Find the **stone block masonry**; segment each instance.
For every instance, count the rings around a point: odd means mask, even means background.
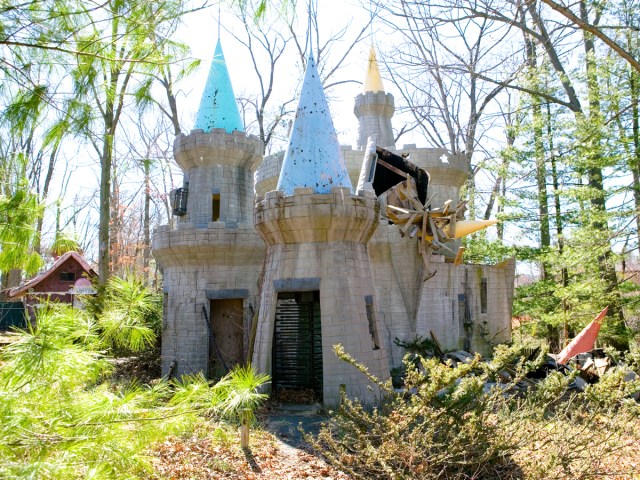
[[[262,159],[263,146],[259,139],[224,124],[216,117],[202,129],[175,138],[174,154],[188,188],[186,213],[178,218],[175,228],[161,226],[154,234],[153,253],[164,273],[163,374],[175,362],[177,375],[207,372],[214,354],[202,308],[215,318],[220,332],[246,359],[253,346],[252,362],[264,374],[280,370],[283,377],[297,375],[311,362],[313,374],[303,373],[328,407],[338,405],[341,390],[371,406],[380,398],[363,375],[334,355],[332,346],[338,343],[380,379],[389,378],[389,367],[400,366],[404,352],[393,340],[409,340],[434,333],[446,349],[466,349],[489,353],[491,344],[509,340],[515,263],[513,259],[497,266],[455,265],[442,254],[432,254],[429,274],[435,272],[427,281],[415,238],[402,237],[398,228],[386,220],[380,206],[386,199],[364,190],[353,196],[348,188],[333,188],[327,193],[314,193],[313,183],[291,183],[287,196],[276,190],[282,170],[284,152]],[[427,194],[434,209],[450,199],[455,206],[470,168],[467,157],[437,148],[395,147],[391,121],[394,111],[394,97],[384,92],[373,50],[363,94],[356,96],[354,107],[359,129],[355,148],[337,145],[314,141],[329,130],[311,121],[312,109],[303,109],[296,121],[306,118],[317,127],[306,129],[295,145],[310,143],[325,153],[314,159],[324,162],[320,174],[339,161],[353,185],[357,184],[368,136],[376,135],[376,144],[402,155],[431,175]],[[306,162],[312,159],[307,148],[290,150]],[[241,345],[238,349],[236,319],[240,317]],[[250,345],[252,326],[256,326],[254,346]],[[321,87],[318,81],[313,96],[319,99]],[[287,336],[287,350],[277,342]],[[205,108],[213,107],[205,94]],[[450,242],[454,252],[460,243]],[[233,94],[227,105],[235,106]]]
[[[379,207],[376,198],[352,195],[346,188],[333,188],[330,194],[315,194],[309,189],[296,189],[294,195],[286,197],[279,191],[270,192],[255,208],[255,226],[267,245],[265,272],[253,361],[260,371],[271,373],[277,296],[279,289],[305,284],[314,278],[319,287],[321,320],[323,372],[323,404],[334,407],[339,403],[341,384],[349,396],[358,398],[367,404],[374,404],[379,398],[379,391],[371,389],[366,378],[352,367],[336,357],[332,346],[340,342],[348,353],[367,366],[372,373],[382,379],[388,378],[389,370],[386,349],[378,344],[371,331],[377,331],[377,306],[375,302],[375,288],[366,245],[378,226]],[[373,318],[368,317],[367,302],[372,303]]]
[[[386,148],[395,147],[395,143],[391,121],[395,108],[393,95],[383,92],[366,92],[355,97],[354,108],[354,113],[358,119],[359,128],[357,145],[359,149],[363,149],[367,145],[367,140],[371,135],[376,135],[378,145]]]
[[[188,135],[179,135],[173,145],[177,163],[182,167],[189,191],[186,215],[180,217],[175,229],[166,224],[157,229],[153,237],[153,253],[164,272],[164,310],[162,344],[162,374],[168,373],[171,363],[176,363],[176,375],[206,372],[215,354],[211,347],[209,329],[202,312],[203,306],[211,322],[214,316],[211,310],[212,300],[234,300],[241,302],[242,318],[243,352],[246,360],[249,350],[251,323],[258,305],[258,282],[266,250],[253,225],[253,171],[262,157],[262,145],[258,138],[238,131],[229,134],[223,129],[213,129],[209,134],[197,130]],[[219,195],[219,218],[213,218],[212,196]]]
[[[197,130],[188,135],[179,135],[174,142],[174,154],[177,162],[183,170],[185,185],[188,184],[188,195],[187,214],[179,219],[179,223],[191,223],[202,228],[212,221],[220,221],[231,227],[244,224],[251,225],[252,217],[254,188],[253,181],[253,172],[262,158],[262,143],[257,137],[236,131],[231,134],[226,133],[224,129],[213,129],[209,134]],[[219,195],[219,218],[213,217],[212,197],[215,194]]]

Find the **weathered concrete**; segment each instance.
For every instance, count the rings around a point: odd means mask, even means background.
[[[171,364],[176,361],[176,375],[206,372],[214,352],[210,351],[209,331],[202,312],[203,306],[211,320],[210,301],[218,299],[240,299],[243,307],[244,354],[248,356],[251,325],[258,303],[258,281],[264,256],[265,249],[253,226],[253,175],[256,164],[261,160],[262,145],[258,138],[236,130],[231,135],[223,129],[215,129],[208,133],[197,130],[188,135],[178,135],[174,144],[174,154],[184,173],[185,184],[188,188],[187,213],[179,218],[174,229],[168,225],[159,227],[153,234],[153,255],[164,270],[164,309],[162,347],[163,375],[168,372]],[[212,194],[220,195],[220,217],[213,221]]]
[[[267,245],[265,274],[262,292],[253,362],[260,371],[271,372],[272,360],[272,345],[278,282],[314,279],[319,279],[323,364],[323,403],[333,407],[340,401],[340,386],[344,385],[349,396],[358,398],[368,404],[375,404],[379,394],[376,389],[370,389],[368,380],[351,366],[337,358],[333,352],[333,345],[341,343],[349,354],[367,366],[371,373],[383,379],[389,378],[389,370],[386,348],[378,348],[372,335],[367,312],[367,299],[375,298],[375,287],[366,244],[379,224],[379,205],[374,196],[351,196],[349,189],[334,187],[330,194],[315,194],[312,189],[297,188],[291,197],[277,191],[270,192],[263,201],[257,203],[255,211],[255,226]],[[374,300],[374,328],[377,332],[377,308]]]
[[[400,365],[404,351],[394,344],[394,339],[408,340],[434,332],[445,348],[474,350],[487,353],[491,344],[509,340],[515,260],[497,266],[455,265],[443,255],[433,254],[430,269],[438,272],[426,282],[416,240],[399,236],[399,230],[380,215],[381,204],[371,191],[352,193],[351,186],[357,184],[368,136],[377,135],[377,144],[409,156],[409,160],[430,174],[428,195],[434,208],[449,200],[457,204],[461,187],[467,179],[469,166],[464,155],[452,155],[445,150],[407,145],[395,150],[391,120],[394,110],[393,96],[382,91],[367,91],[356,98],[355,111],[359,121],[358,148],[337,145],[328,110],[311,122],[293,129],[300,134],[290,143],[286,158],[294,166],[283,167],[284,152],[262,159],[262,143],[255,137],[215,124],[209,133],[199,129],[177,138],[173,148],[176,160],[183,170],[188,196],[186,214],[178,218],[174,227],[162,226],[154,233],[153,254],[164,270],[165,308],[162,352],[164,373],[175,360],[178,374],[206,371],[211,357],[209,334],[202,313],[217,301],[241,300],[245,355],[249,352],[253,321],[258,313],[253,362],[262,372],[271,373],[274,319],[278,293],[319,291],[321,316],[324,404],[336,405],[342,384],[347,394],[373,404],[379,393],[368,388],[364,376],[334,356],[332,346],[337,343],[381,378],[389,377],[389,368]],[[212,195],[219,199],[219,217],[213,220]],[[307,121],[312,115],[308,98],[301,101]],[[315,84],[313,99],[323,95]],[[326,139],[318,142],[318,127]],[[336,171],[328,182],[327,171]],[[324,183],[315,181],[320,174]],[[283,191],[276,191],[279,181]],[[302,170],[292,174],[302,164]]]

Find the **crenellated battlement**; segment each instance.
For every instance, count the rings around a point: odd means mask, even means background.
[[[392,366],[400,366],[405,352],[393,340],[435,335],[446,349],[464,348],[484,351],[484,333],[498,340],[508,340],[513,292],[514,263],[497,267],[460,264],[440,254],[427,257],[417,247],[415,224],[426,228],[425,220],[414,221],[413,205],[403,213],[407,228],[403,230],[382,215],[381,208],[388,200],[388,191],[406,178],[404,173],[418,170],[421,188],[433,208],[456,204],[470,170],[467,156],[438,148],[419,148],[413,143],[397,149],[391,121],[395,107],[393,95],[386,93],[372,46],[362,93],[355,98],[354,110],[359,126],[356,148],[339,145],[315,62],[310,56],[287,150],[262,159],[263,145],[258,137],[245,134],[219,41],[193,131],[176,136],[173,155],[184,174],[184,184],[174,194],[174,220],[154,231],[153,255],[163,269],[164,306],[162,352],[164,374],[174,370],[177,376],[198,371],[219,378],[232,365],[249,361],[260,371],[271,375],[271,394],[299,389],[312,390],[317,400],[330,407],[338,405],[345,394],[372,406],[379,401],[380,392],[333,354],[332,346],[338,343],[379,379],[387,379]],[[362,169],[365,180],[354,195]],[[376,171],[384,181],[373,187]],[[378,153],[382,157],[377,164],[372,163]],[[366,148],[370,136],[376,141]],[[420,204],[421,218],[427,218]]]
[[[295,188],[294,195],[286,196],[280,191],[269,191],[263,200],[256,202],[254,222],[259,234],[268,245],[313,242],[352,242],[366,244],[375,232],[379,222],[380,205],[372,192],[361,192],[363,195],[352,195],[348,188],[334,187],[329,194],[316,194],[309,188]]]
[[[368,138],[375,135],[377,144],[386,148],[393,148],[395,144],[394,136],[391,121],[395,111],[395,105],[393,95],[381,91],[377,92],[366,92],[355,97],[354,109],[354,113],[358,120],[358,135],[357,144],[358,148],[365,148]]]
[[[197,167],[210,167],[218,165],[222,165],[247,169],[253,172],[262,159],[263,146],[261,141],[256,135],[247,135],[244,131],[235,130],[228,134],[224,128],[214,128],[209,133],[197,128],[187,135],[181,134],[176,137],[173,148],[175,160],[185,173]]]

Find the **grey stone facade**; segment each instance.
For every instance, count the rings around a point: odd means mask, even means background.
[[[385,148],[395,148],[395,143],[391,121],[395,108],[393,95],[382,92],[367,92],[359,95],[355,98],[354,113],[358,120],[358,138],[357,145],[358,149],[362,149],[367,145],[367,141],[370,136],[376,135],[376,144]]]
[[[318,291],[322,320],[323,403],[334,406],[338,402],[341,389],[367,403],[375,403],[378,393],[368,387],[361,374],[335,357],[331,347],[340,342],[348,352],[382,379],[388,378],[390,367],[400,366],[404,350],[394,344],[394,339],[407,340],[434,333],[446,349],[465,349],[488,353],[491,344],[509,340],[515,266],[514,260],[496,266],[454,265],[449,258],[434,253],[430,268],[438,273],[423,283],[423,266],[415,239],[401,237],[397,227],[388,223],[379,199],[369,192],[352,193],[346,188],[333,188],[330,194],[314,194],[312,189],[296,188],[289,197],[275,190],[283,159],[282,153],[262,159],[262,146],[257,137],[216,129],[207,133],[197,130],[176,139],[173,153],[183,172],[188,195],[185,215],[179,217],[174,227],[162,226],[154,234],[153,253],[164,272],[165,305],[162,344],[163,373],[173,364],[178,375],[210,371],[211,362],[218,356],[202,308],[212,323],[224,321],[225,316],[216,317],[212,307],[230,301],[240,309],[241,354],[261,371],[272,375],[274,327],[279,292]],[[356,97],[355,111],[359,124],[357,147],[341,147],[351,183],[356,186],[368,137],[376,134],[377,144],[409,156],[409,160],[430,174],[428,194],[434,207],[450,199],[455,205],[469,170],[466,158],[440,149],[420,148],[410,144],[395,150],[392,131],[393,97],[383,92],[368,92]]]
[[[378,399],[378,392],[369,388],[367,380],[351,366],[337,358],[333,352],[333,345],[340,343],[350,355],[367,366],[372,374],[384,379],[389,376],[388,355],[386,349],[370,333],[379,330],[376,318],[370,319],[367,315],[367,298],[375,313],[379,310],[373,301],[376,292],[367,248],[367,244],[379,224],[379,206],[375,196],[354,196],[347,188],[333,187],[331,194],[316,194],[309,188],[298,188],[292,196],[285,196],[279,191],[268,192],[265,199],[256,203],[255,220],[256,227],[267,245],[265,273],[253,361],[261,370],[271,371],[274,321],[278,288],[302,290],[306,281],[308,289],[319,289],[320,295],[323,371],[323,400],[326,405],[339,404],[341,384],[349,397],[356,397],[371,405]],[[307,279],[318,279],[316,284]]]
[[[209,331],[203,309],[211,322],[211,300],[234,299],[242,302],[243,351],[248,355],[250,326],[258,304],[258,281],[264,257],[265,248],[253,225],[253,177],[255,166],[262,158],[262,144],[258,138],[238,131],[229,134],[220,128],[208,133],[197,130],[190,134],[177,137],[174,146],[174,155],[183,172],[188,192],[186,214],[179,217],[175,229],[166,224],[155,231],[153,238],[153,254],[164,271],[164,309],[162,347],[163,374],[168,372],[171,364],[175,362],[177,375],[189,374],[209,371],[211,361],[216,356],[212,353]],[[220,213],[217,221],[212,221],[214,194],[219,195]]]

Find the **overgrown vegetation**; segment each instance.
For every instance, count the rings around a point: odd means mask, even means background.
[[[114,364],[108,360],[112,349],[132,351],[155,341],[155,327],[151,324],[154,301],[145,288],[135,281],[112,279],[108,284],[100,315],[96,317],[68,306],[54,305],[40,311],[36,322],[25,331],[19,332],[13,342],[0,351],[0,458],[0,478],[123,478],[148,477],[152,470],[149,447],[171,435],[190,434],[200,424],[213,416],[237,422],[240,413],[254,410],[265,397],[256,391],[269,378],[258,374],[250,367],[241,367],[232,371],[218,383],[212,385],[201,375],[170,382],[160,380],[150,385],[139,384],[135,379],[117,384],[109,381]],[[130,306],[126,311],[121,310],[125,304]]]
[[[117,277],[110,278],[105,285],[97,285],[98,295],[87,298],[88,313],[96,319],[105,346],[115,353],[122,354],[138,352],[154,346],[161,333],[162,305],[162,299],[161,294],[155,292],[146,286],[144,279],[138,276],[131,274],[123,278]]]
[[[543,359],[517,365],[517,377],[507,383],[497,383],[497,374],[503,366],[517,358],[517,350],[500,347],[491,363],[482,363],[477,357],[473,362],[453,368],[434,359],[421,359],[418,366],[407,359],[405,366],[407,373],[404,393],[395,393],[388,384],[371,377],[387,395],[379,408],[368,410],[354,400],[344,398],[342,408],[321,431],[317,438],[306,437],[334,465],[357,478],[375,479],[410,478],[431,479],[588,478],[597,474],[620,475],[625,479],[639,472],[640,464],[630,465],[639,439],[640,410],[637,404],[626,397],[640,385],[622,381],[624,371],[617,371],[605,376],[600,383],[589,386],[583,394],[569,393],[570,377],[552,373],[534,389],[522,394],[519,383],[528,371],[536,368]],[[360,370],[366,370],[338,347],[337,354]]]

